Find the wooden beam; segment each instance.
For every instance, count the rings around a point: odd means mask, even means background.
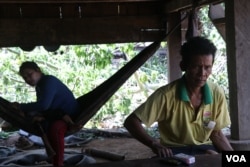
[[[26,3],[33,3],[31,4],[38,3],[98,3],[102,2],[109,3],[116,2],[114,3],[129,2],[150,2],[163,1],[161,0],[0,0],[0,3],[17,3],[21,4]]]
[[[114,43],[137,42],[155,41],[161,37],[166,33],[165,27],[166,23],[163,18],[158,17],[154,16],[142,17],[114,17],[92,18],[70,19],[0,19],[0,47],[23,46],[52,45],[63,45],[86,44]]]
[[[91,17],[96,17],[119,16],[145,16],[160,15],[164,15],[162,12],[162,4],[158,2],[145,2],[141,3],[137,2],[138,3],[73,3],[69,4],[63,3],[52,4],[48,3],[36,4],[0,4],[0,18],[4,19],[13,18],[47,18],[45,19],[54,18],[68,18]]]
[[[182,73],[181,68],[180,70],[179,64],[181,60],[181,58],[179,55],[179,51],[181,47],[182,42],[181,27],[181,23],[170,36],[169,35],[167,39],[168,45],[168,78],[169,82],[173,81],[180,77],[181,77]],[[181,15],[180,12],[174,12],[176,13],[171,13],[168,17],[168,26],[170,30],[180,23],[181,19]]]

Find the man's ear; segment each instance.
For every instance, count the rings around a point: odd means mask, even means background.
[[[186,65],[182,60],[180,63],[180,67],[182,71],[186,71]]]

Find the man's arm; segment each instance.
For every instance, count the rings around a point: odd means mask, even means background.
[[[141,124],[141,120],[134,114],[132,112],[132,114],[128,116],[124,123],[124,125],[133,137],[139,141],[153,150],[158,156],[163,157],[169,157],[173,155],[172,152],[172,150],[167,148],[162,145],[156,140],[154,139],[149,135],[147,133]]]
[[[55,99],[55,96],[58,91],[58,89],[57,87],[59,82],[56,80],[52,78],[44,78],[42,84],[40,84],[36,90],[37,102],[21,103],[20,102],[20,107],[22,111],[26,112],[33,111],[44,111],[48,110],[52,103]],[[38,92],[37,90],[38,88],[39,90]]]
[[[211,141],[212,141],[216,148],[220,151],[233,151],[233,149],[225,135],[223,134],[221,130],[213,130],[213,131],[210,136]]]

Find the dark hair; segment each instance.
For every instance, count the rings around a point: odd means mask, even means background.
[[[40,67],[34,62],[32,61],[25,61],[27,62],[23,62],[20,67],[19,70],[19,74],[20,74],[24,71],[22,70],[28,69],[32,69],[37,71],[41,71]]]
[[[203,55],[212,54],[213,58],[213,62],[214,61],[215,55],[217,49],[215,45],[209,40],[204,37],[197,36],[197,37],[190,38],[188,41],[183,44],[181,48],[180,53],[182,57],[182,62],[186,65],[189,63],[190,57],[199,55]]]

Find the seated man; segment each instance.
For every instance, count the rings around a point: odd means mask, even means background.
[[[141,142],[152,149],[159,157],[170,157],[177,153],[184,153],[192,155],[207,153],[216,153],[219,151],[226,151],[233,150],[229,142],[220,129],[227,127],[230,123],[229,113],[227,109],[227,102],[223,90],[215,84],[207,80],[212,71],[216,49],[216,47],[208,39],[201,37],[194,37],[183,44],[180,52],[183,60],[180,63],[180,68],[184,73],[182,77],[158,89],[140,106],[131,114],[125,120],[124,125],[131,134],[132,135]],[[141,124],[143,123],[148,126],[155,122],[158,122],[160,137],[160,142],[148,135]]]
[[[53,166],[63,166],[64,150],[64,138],[67,131],[75,128],[80,130],[81,125],[76,125],[72,120],[76,114],[80,112],[79,104],[73,94],[67,86],[61,81],[56,77],[52,75],[45,74],[35,62],[31,61],[26,61],[21,64],[19,71],[19,73],[26,83],[35,88],[37,99],[36,101],[27,103],[23,103],[13,102],[13,105],[21,116],[29,118],[34,122],[41,122],[36,124],[38,129],[40,129],[44,143],[47,143],[47,146],[51,145],[55,152],[54,154],[51,149],[47,152],[48,156],[52,156],[52,160]]]

